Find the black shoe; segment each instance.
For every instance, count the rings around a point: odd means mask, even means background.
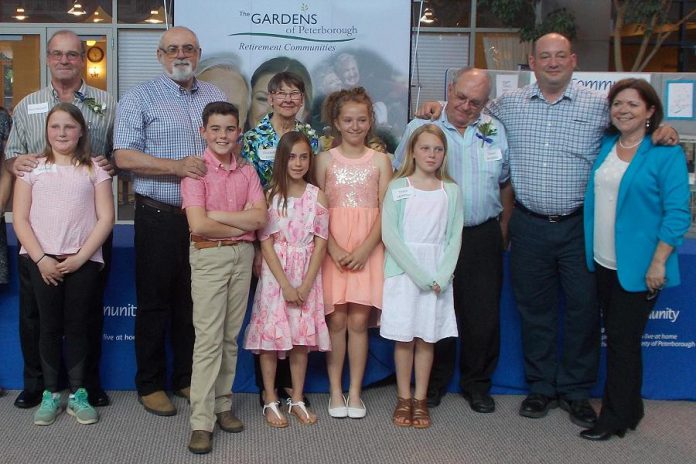
[[[462,392],[461,394],[466,400],[469,404],[472,410],[478,413],[493,413],[495,410],[495,402],[491,395],[487,393],[483,393],[473,392],[475,393]]]
[[[427,407],[432,408],[439,406],[445,393],[438,389],[428,389],[427,394]]]
[[[14,402],[14,406],[18,408],[25,409],[32,408],[40,404],[42,400],[42,391],[37,391],[35,392],[27,390],[23,390],[17,397]]]
[[[597,420],[597,415],[587,399],[577,400],[567,400],[561,399],[559,402],[560,408],[569,413],[571,422],[579,426],[587,428],[593,428]]]
[[[625,434],[625,429],[619,430],[612,432],[597,427],[581,431],[579,436],[587,440],[596,441],[605,441],[610,439],[614,435],[623,438]]]
[[[522,403],[519,410],[519,414],[524,417],[533,418],[541,418],[546,416],[549,409],[555,408],[559,405],[556,399],[537,393],[530,393]]]
[[[100,387],[95,388],[87,388],[88,397],[88,401],[91,406],[96,407],[104,407],[110,405],[110,399],[106,392]]]

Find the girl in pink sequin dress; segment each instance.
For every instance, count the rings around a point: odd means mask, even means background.
[[[256,291],[250,322],[246,330],[245,348],[259,354],[265,397],[263,412],[268,424],[273,427],[287,427],[287,417],[280,411],[275,382],[277,358],[284,359],[289,352],[292,383],[292,397],[287,400],[287,412],[306,425],[316,423],[316,415],[302,402],[308,351],[312,350],[329,351],[331,345],[327,326],[325,322],[321,267],[325,255],[328,232],[328,214],[326,197],[313,183],[312,151],[310,142],[304,134],[292,131],[285,134],[280,140],[276,151],[275,166],[268,195],[269,204],[267,225],[259,234],[264,261]]]
[[[384,252],[381,242],[381,202],[392,174],[392,169],[387,155],[371,150],[365,145],[373,122],[372,102],[362,87],[333,93],[326,100],[326,111],[341,139],[340,145],[319,155],[317,161],[317,179],[319,187],[326,192],[329,203],[330,228],[328,251],[323,267],[325,305],[333,350],[327,354],[327,367],[330,384],[329,414],[333,417],[363,418],[367,412],[360,396],[368,349],[368,327],[371,321],[377,321],[382,303]],[[347,398],[343,397],[342,374],[346,350],[349,358],[350,384]]]

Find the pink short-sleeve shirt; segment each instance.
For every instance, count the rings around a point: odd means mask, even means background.
[[[67,255],[77,253],[94,229],[97,221],[95,198],[95,188],[97,184],[111,180],[110,175],[93,161],[90,169],[82,166],[47,164],[46,159],[42,158],[35,169],[18,178],[31,185],[32,199],[29,216],[30,225],[44,253],[55,255]],[[101,247],[90,257],[91,261],[103,263]],[[26,250],[22,247],[19,254],[27,254]]]
[[[202,207],[207,211],[224,211],[231,212],[242,211],[247,203],[254,203],[264,200],[264,194],[257,173],[251,165],[243,161],[232,159],[229,171],[225,168],[207,147],[202,156],[207,168],[206,176],[198,180],[186,177],[181,181],[182,203],[182,209],[194,206]],[[255,241],[255,232],[249,232],[237,237],[229,237],[221,240]]]

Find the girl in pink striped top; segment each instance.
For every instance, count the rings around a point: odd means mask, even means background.
[[[88,351],[88,340],[84,324],[97,293],[98,272],[103,264],[101,246],[113,228],[114,212],[110,175],[91,160],[86,122],[79,109],[68,103],[59,103],[48,114],[46,125],[46,148],[36,168],[18,179],[15,184],[13,210],[14,227],[18,239],[21,244],[20,259],[30,259],[34,264],[30,266],[31,282],[39,309],[40,328],[39,345],[45,388],[41,405],[34,415],[34,423],[38,425],[51,425],[62,408],[57,384],[64,336],[65,342],[64,358],[71,390],[67,410],[81,425],[98,422],[98,413],[89,405],[83,383],[84,369]]]

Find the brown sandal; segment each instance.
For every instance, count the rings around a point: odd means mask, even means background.
[[[401,427],[410,427],[412,424],[412,402],[411,398],[406,399],[397,397],[397,404],[393,414],[392,419],[394,425]]]
[[[414,398],[412,401],[413,412],[412,413],[412,427],[421,429],[430,427],[432,423],[429,413],[427,403],[427,399],[423,399],[419,400]]]

